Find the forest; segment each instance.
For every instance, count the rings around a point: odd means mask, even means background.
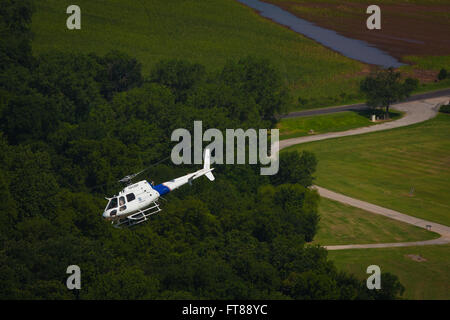
[[[365,282],[336,269],[323,247],[308,245],[316,233],[319,219],[317,209],[320,199],[316,191],[310,189],[318,159],[310,152],[289,152],[281,154],[279,174],[272,176],[260,176],[258,165],[216,165],[216,182],[200,179],[170,195],[162,205],[163,211],[152,217],[150,221],[133,229],[115,229],[100,217],[107,200],[103,198],[118,192],[121,186],[111,183],[130,173],[136,172],[168,156],[174,143],[169,140],[175,128],[192,129],[194,120],[202,120],[204,129],[211,128],[272,128],[276,123],[276,115],[286,110],[289,94],[278,71],[266,60],[251,56],[227,62],[220,71],[210,71],[201,65],[182,60],[161,60],[148,75],[142,74],[140,61],[119,51],[112,51],[105,55],[52,52],[34,57],[31,50],[32,35],[30,28],[33,11],[33,1],[0,0],[0,192],[3,203],[0,209],[0,299],[396,299],[404,289],[395,275],[384,273],[382,290],[367,290]],[[151,168],[141,178],[162,182],[193,170],[191,166],[176,166],[167,161]],[[68,265],[78,265],[81,269],[81,290],[68,290],[66,286]]]

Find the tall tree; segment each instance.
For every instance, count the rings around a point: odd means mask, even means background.
[[[225,83],[237,89],[254,100],[259,107],[262,118],[273,122],[276,122],[275,115],[286,111],[290,97],[284,82],[280,73],[268,60],[250,56],[243,58],[236,62],[230,61],[226,64],[221,73],[220,77]]]
[[[416,79],[408,78],[402,81],[400,72],[396,72],[392,67],[386,70],[379,71],[365,78],[360,85],[360,90],[366,95],[367,103],[370,107],[380,107],[385,108],[385,113],[387,120],[389,117],[389,107],[394,103],[406,99],[410,95],[412,91],[416,89],[418,85],[418,80]]]
[[[315,172],[317,164],[317,160],[313,153],[306,151],[299,153],[296,151],[289,151],[281,154],[280,157],[280,167],[279,172],[275,175],[271,176],[271,182],[276,185],[287,183],[297,183],[305,187],[312,185],[314,179],[313,175]]]
[[[0,0],[0,71],[17,64],[25,66],[30,66],[32,61],[31,46],[32,33],[31,32],[31,18],[34,10],[32,0]]]
[[[141,65],[136,59],[131,57],[124,53],[115,50],[108,53],[103,57],[97,59],[104,68],[97,78],[102,84],[101,92],[106,98],[110,100],[115,92],[119,92],[126,91],[134,87],[140,86],[142,82]]]

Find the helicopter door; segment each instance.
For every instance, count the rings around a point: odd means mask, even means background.
[[[126,210],[126,205],[125,205],[126,203],[125,198],[126,197],[123,196],[119,197],[119,211],[123,211]]]

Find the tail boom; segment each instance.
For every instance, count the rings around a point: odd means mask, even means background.
[[[193,180],[198,178],[204,175],[211,181],[216,180],[212,172],[215,169],[210,167],[210,150],[206,148],[204,158],[204,164],[203,168],[193,173],[188,174],[184,176],[168,181],[153,187],[161,196],[187,183],[191,183]]]

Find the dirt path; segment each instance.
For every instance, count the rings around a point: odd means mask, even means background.
[[[397,220],[433,231],[441,235],[440,239],[412,242],[386,243],[378,244],[359,244],[347,245],[325,246],[329,250],[337,250],[352,249],[373,248],[396,247],[427,245],[443,244],[450,243],[450,227],[410,216],[387,208],[382,207],[349,197],[318,186],[312,186],[316,188],[321,196],[327,198],[349,205],[360,208],[369,212],[382,215]],[[355,135],[391,129],[406,126],[425,121],[432,118],[437,114],[439,106],[450,102],[450,95],[440,97],[424,100],[401,103],[395,106],[396,109],[405,113],[404,117],[398,120],[368,127],[359,128],[341,132],[335,132],[311,136],[288,139],[279,142],[279,150],[295,145],[309,142],[342,137]]]

